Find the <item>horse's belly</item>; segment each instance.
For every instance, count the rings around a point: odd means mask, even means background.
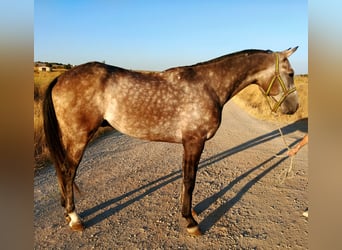
[[[178,142],[182,142],[182,134],[181,130],[177,125],[172,119],[168,120],[162,118],[158,119],[156,117],[142,116],[140,117],[124,115],[111,116],[108,116],[104,118],[116,129],[122,133],[136,138],[144,139],[154,141]]]

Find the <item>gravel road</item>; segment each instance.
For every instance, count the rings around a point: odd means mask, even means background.
[[[199,167],[193,201],[194,207],[198,214],[198,220],[204,235],[199,237],[188,236],[185,229],[185,223],[180,215],[179,197],[181,186],[182,145],[176,144],[138,140],[116,132],[109,132],[89,145],[79,167],[76,181],[83,193],[76,198],[76,208],[87,228],[82,232],[72,232],[66,224],[60,204],[57,181],[53,167],[47,167],[36,172],[34,179],[34,249],[226,249],[308,249],[308,218],[301,215],[308,206],[308,146],[304,147],[295,157],[291,176],[284,180],[281,175],[289,168],[290,158],[275,158],[275,154],[284,152],[285,146],[278,132],[278,125],[253,118],[231,101],[224,108],[222,123],[216,135],[206,143]],[[292,124],[280,124],[288,145],[293,145],[301,139],[307,131],[307,118]]]

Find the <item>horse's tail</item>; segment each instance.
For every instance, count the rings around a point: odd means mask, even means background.
[[[65,173],[66,168],[65,164],[67,163],[66,159],[67,155],[66,156],[66,151],[62,143],[61,133],[54,107],[52,97],[52,90],[58,80],[57,76],[49,85],[45,93],[45,97],[43,101],[43,110],[44,130],[46,141],[47,146],[54,164],[61,190],[61,195],[65,198],[65,190],[63,182],[64,182],[63,177],[63,172]]]
[[[62,167],[66,160],[66,151],[62,143],[60,127],[59,126],[54,107],[52,97],[52,90],[58,80],[57,76],[49,85],[46,91],[44,100],[43,101],[43,111],[44,125],[44,129],[46,140],[47,145],[51,156],[56,168],[58,166]]]
[[[52,98],[52,90],[58,80],[57,76],[49,85],[45,93],[45,97],[43,101],[43,110],[44,130],[46,141],[47,146],[49,150],[51,158],[53,160],[59,183],[61,188],[61,193],[65,198],[65,193],[63,175],[67,171],[69,162],[67,158],[68,156],[64,146],[63,145],[61,132],[56,115]],[[73,183],[75,188],[78,193],[82,193],[81,192],[75,183]]]

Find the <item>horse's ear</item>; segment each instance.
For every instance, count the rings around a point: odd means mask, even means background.
[[[285,57],[289,57],[290,56],[297,50],[298,46],[295,46],[297,47],[287,49],[287,50],[281,52]]]

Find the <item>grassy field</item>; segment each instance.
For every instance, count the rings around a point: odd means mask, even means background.
[[[300,109],[293,115],[281,115],[274,117],[270,112],[269,106],[257,86],[249,86],[232,99],[233,101],[253,116],[263,120],[278,121],[289,123],[308,117],[308,76],[295,76],[295,82],[298,92],[300,100]],[[42,102],[45,91],[48,85],[52,80],[63,72],[34,72],[34,148],[35,168],[40,168],[45,166],[50,163],[49,153],[45,144],[45,138],[43,130]],[[112,128],[100,128],[94,138],[96,138]]]

